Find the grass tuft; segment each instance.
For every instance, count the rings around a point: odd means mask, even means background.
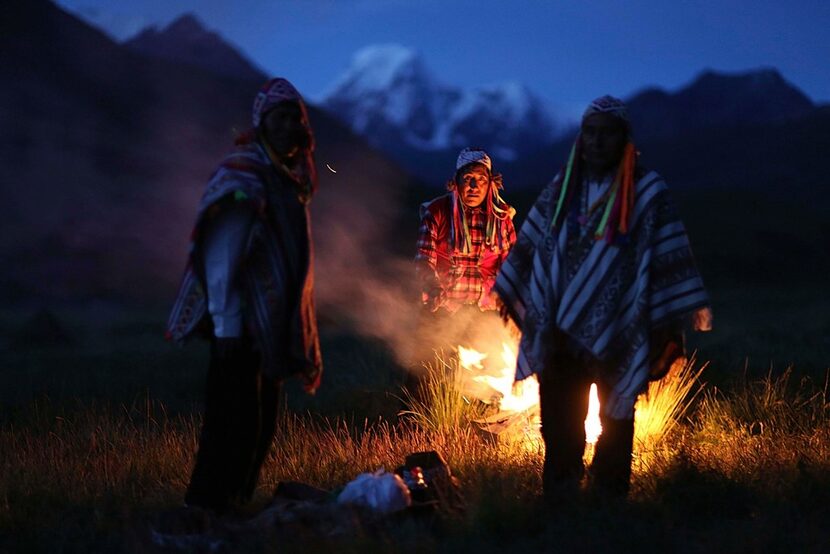
[[[646,394],[642,395],[636,404],[634,448],[634,471],[646,471],[650,464],[661,457],[659,453],[662,449],[663,457],[672,449],[666,443],[666,439],[686,414],[698,394],[702,389],[698,379],[708,364],[703,364],[695,370],[696,358],[693,356],[675,363],[666,376],[659,380],[650,383]]]
[[[425,430],[429,430],[442,434],[453,433],[470,428],[472,421],[483,416],[487,407],[479,402],[470,400],[464,396],[465,372],[460,363],[458,353],[446,357],[442,352],[436,352],[433,362],[426,364],[426,372],[415,391],[405,389],[403,393],[405,402],[409,408],[402,411],[401,415],[411,418],[414,423]]]

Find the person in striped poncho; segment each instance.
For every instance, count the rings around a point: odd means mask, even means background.
[[[195,465],[185,499],[186,505],[223,512],[246,503],[252,496],[262,463],[273,441],[281,383],[286,376],[300,375],[308,392],[313,393],[319,385],[322,369],[313,294],[313,256],[308,205],[317,185],[313,157],[314,143],[304,101],[289,81],[279,78],[268,81],[254,99],[252,129],[238,138],[236,149],[224,159],[207,184],[198,212],[185,274],[167,325],[167,338],[181,342],[194,335],[205,336],[212,346],[207,379],[204,421]]]
[[[577,490],[583,475],[584,422],[590,383],[597,382],[602,409],[601,420],[603,429],[589,474],[591,487],[623,497],[629,490],[636,399],[650,380],[662,377],[683,353],[683,330],[688,321],[697,331],[711,328],[709,300],[691,253],[688,237],[662,177],[638,164],[626,106],[621,100],[606,95],[591,103],[582,117],[581,128],[564,169],[542,191],[521,228],[516,244],[502,267],[494,286],[502,304],[502,315],[513,319],[522,332],[516,367],[516,380],[539,376],[542,430],[546,450],[542,483],[547,500]]]

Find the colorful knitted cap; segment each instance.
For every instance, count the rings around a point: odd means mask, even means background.
[[[303,105],[303,100],[296,88],[287,80],[283,78],[273,78],[264,84],[256,96],[254,100],[252,112],[252,120],[254,128],[258,127],[264,115],[282,101],[295,101]]]
[[[477,148],[472,148],[468,147],[461,150],[457,159],[456,166],[456,171],[471,163],[479,163],[485,166],[490,171],[492,171],[492,163],[490,157],[483,149]]]
[[[621,100],[615,97],[609,95],[605,95],[592,101],[583,113],[582,122],[589,116],[599,113],[607,113],[624,121],[626,125],[630,125],[628,109],[625,103]]]

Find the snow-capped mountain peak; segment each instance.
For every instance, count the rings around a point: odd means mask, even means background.
[[[355,54],[350,67],[336,82],[323,98],[322,105],[381,149],[410,148],[421,151],[430,151],[461,148],[473,144],[499,152],[503,158],[514,159],[521,148],[532,148],[550,141],[555,129],[552,117],[542,101],[523,84],[515,82],[484,86],[464,90],[441,83],[430,73],[417,52],[400,45],[377,45],[364,48]]]
[[[347,84],[353,87],[359,86],[364,91],[375,91],[388,89],[404,82],[427,78],[425,69],[417,52],[399,45],[379,45],[367,47],[359,51],[354,55],[350,69],[343,77],[335,89]]]
[[[513,110],[514,114],[518,114],[525,113],[533,108],[538,101],[528,87],[521,83],[515,81],[511,81],[506,83],[481,87],[481,90],[496,99],[499,99],[503,105]]]
[[[370,138],[371,142],[377,142],[379,134],[385,137],[396,129],[405,136],[405,142],[425,147],[435,132],[435,122],[445,115],[447,101],[446,93],[429,73],[416,52],[399,45],[368,46],[356,53],[349,68],[338,80],[323,100],[323,106],[347,123],[357,132]]]

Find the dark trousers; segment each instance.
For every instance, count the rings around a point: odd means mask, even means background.
[[[219,357],[215,344],[211,344],[211,357],[207,378],[204,417],[195,464],[185,498],[186,504],[207,508],[220,512],[249,501],[256,486],[261,467],[273,441],[276,424],[278,402],[281,391],[281,382],[262,376],[259,355],[248,343],[230,356]]]
[[[543,469],[543,489],[546,497],[553,497],[564,491],[576,491],[583,475],[583,455],[585,444],[584,422],[588,406],[590,383],[596,382],[601,407],[611,390],[599,377],[603,368],[570,349],[560,338],[554,353],[547,361],[540,379],[540,401],[542,434],[545,445],[545,457]],[[613,495],[625,496],[629,489],[634,428],[633,413],[630,419],[615,420],[600,412],[600,417],[603,430],[596,445],[590,472],[592,488]]]

